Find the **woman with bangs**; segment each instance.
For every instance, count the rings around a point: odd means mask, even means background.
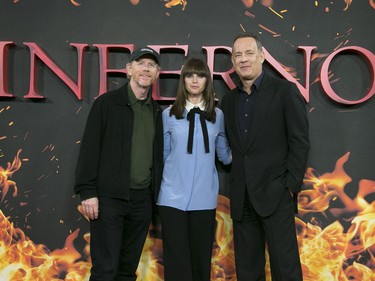
[[[216,107],[210,70],[205,62],[200,59],[192,58],[182,67],[175,104],[163,111],[164,143],[164,166],[162,184],[157,202],[162,228],[164,272],[164,281],[210,281],[211,259],[215,228],[215,216],[217,204],[219,185],[218,175],[215,165],[215,150],[219,160],[225,164],[230,164],[232,159],[231,152],[225,132],[224,123],[224,117],[222,111]]]

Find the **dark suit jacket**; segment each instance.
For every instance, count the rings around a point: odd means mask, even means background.
[[[82,139],[76,171],[76,177],[74,189],[75,193],[80,194],[81,200],[100,196],[113,198],[128,199],[129,195],[131,151],[134,115],[129,103],[127,83],[119,88],[102,95],[96,99],[91,109],[88,117],[84,134]],[[163,142],[162,109],[156,102],[152,100],[155,123],[155,135],[153,152],[152,184],[151,188],[154,194],[155,201],[157,199],[161,180],[163,164]]]
[[[309,130],[305,101],[294,84],[286,80],[279,79],[265,74],[261,84],[253,113],[251,130],[247,142],[243,143],[240,136],[237,118],[237,102],[239,93],[237,88],[223,97],[221,104],[225,117],[226,130],[231,147],[233,156],[230,187],[231,215],[233,219],[240,220],[242,216],[245,191],[247,187],[250,201],[258,214],[262,216],[271,215],[275,210],[283,193],[288,190],[295,194],[300,192],[306,167],[309,147],[308,129]]]

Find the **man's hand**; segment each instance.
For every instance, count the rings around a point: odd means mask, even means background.
[[[98,218],[99,210],[99,201],[97,197],[93,197],[82,201],[81,203],[82,207],[82,210],[85,216],[86,215],[89,219],[93,220]]]

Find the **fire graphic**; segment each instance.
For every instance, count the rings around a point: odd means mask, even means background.
[[[352,181],[345,171],[343,166],[348,161],[350,153],[348,152],[337,161],[334,171],[320,176],[315,175],[313,169],[309,168],[306,173],[304,182],[309,188],[301,192],[299,199],[300,218],[297,219],[298,238],[305,281],[348,280],[375,280],[375,201],[367,203],[366,196],[375,194],[375,181],[367,180],[360,180],[357,195],[352,200],[344,191],[345,185]],[[341,207],[330,207],[331,203],[337,203]],[[305,223],[307,217],[311,218]]]
[[[312,168],[307,169],[304,182],[306,188],[300,193],[299,204],[300,214],[296,217],[297,229],[297,236],[299,244],[304,277],[304,281],[363,281],[375,281],[375,201],[371,202],[368,198],[375,194],[375,181],[367,180],[361,180],[356,195],[352,198],[344,192],[345,186],[352,180],[344,169],[344,165],[349,159],[350,153],[347,153],[337,161],[334,171],[318,176]],[[74,240],[79,236],[79,228],[67,237],[63,248],[51,251],[43,244],[37,245],[25,235],[21,229],[15,228],[0,210],[0,281],[60,280],[75,281],[88,280],[90,273],[89,232],[83,236],[86,242],[85,248],[80,251],[74,248]],[[229,212],[229,199],[220,195],[216,218],[217,222],[217,229],[212,261],[212,280],[219,281],[236,281],[235,272],[231,222]],[[152,225],[143,252],[138,270],[139,281],[163,281],[162,244],[159,225]],[[0,187],[3,193],[5,184],[17,185],[4,176],[6,171],[14,172],[20,168],[19,151],[12,164],[8,164],[7,169],[1,168],[3,178]],[[267,262],[267,281],[271,280],[269,267]]]
[[[81,255],[73,246],[73,242],[79,234],[79,229],[68,236],[63,249],[58,249],[51,252],[43,245],[36,245],[26,236],[22,230],[18,228],[14,228],[12,223],[7,220],[1,210],[0,212],[0,281],[6,281],[11,280],[18,281],[23,280],[28,281],[65,280],[69,281],[88,280],[90,268],[90,263],[83,261],[78,261]]]
[[[7,167],[6,169],[0,166],[0,183],[1,199],[0,201],[1,203],[8,192],[10,187],[14,188],[13,195],[14,198],[17,194],[17,187],[15,182],[11,180],[10,179],[14,173],[20,169],[22,163],[19,157],[19,153],[20,154],[22,150],[20,149],[17,153],[17,154],[12,163],[8,162]]]
[[[89,249],[89,242],[90,236],[88,233],[84,235],[87,244],[83,250],[83,253],[79,253],[74,247],[73,243],[79,234],[79,228],[67,237],[64,248],[51,251],[44,245],[36,245],[26,236],[22,230],[13,226],[0,210],[0,280],[3,281],[40,281],[53,280],[80,281],[89,279],[91,265]],[[234,260],[233,249],[231,245],[231,231],[227,198],[220,196],[220,200],[217,217],[218,221],[218,229],[217,242],[214,248],[213,264],[212,269],[213,276],[217,276],[214,280],[220,281],[229,280],[235,281],[234,268],[233,269]],[[162,241],[157,236],[151,233],[157,233],[157,229],[151,229],[145,245],[138,270],[138,280],[149,281],[163,281],[163,268],[160,261],[162,258]]]

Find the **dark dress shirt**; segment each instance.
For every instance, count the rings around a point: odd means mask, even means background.
[[[264,74],[263,75],[263,71],[260,76],[256,79],[251,87],[251,93],[249,94],[243,90],[243,85],[238,86],[239,97],[237,107],[238,108],[237,113],[238,114],[237,118],[239,125],[241,135],[241,139],[244,145],[245,144],[249,136],[252,120],[252,114],[254,110],[256,102],[257,97],[259,92],[259,88],[263,78]]]

